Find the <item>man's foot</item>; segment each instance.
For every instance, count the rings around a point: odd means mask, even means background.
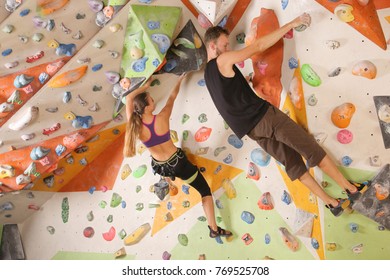
[[[219,236],[223,236],[228,237],[232,235],[233,234],[229,231],[222,228],[218,226],[216,231],[214,231],[209,225],[208,227],[210,232],[209,234],[210,238],[215,238]]]
[[[346,192],[347,192],[348,198],[352,203],[360,198],[361,195],[366,191],[367,191],[369,184],[370,184],[369,181],[366,181],[361,183],[350,181],[349,181],[351,184],[355,186],[357,190],[354,192],[352,192],[347,189]]]
[[[335,217],[337,217],[341,215],[346,208],[350,205],[350,201],[345,199],[338,198],[337,201],[338,201],[338,205],[336,206],[332,206],[331,204],[325,205],[331,212]]]

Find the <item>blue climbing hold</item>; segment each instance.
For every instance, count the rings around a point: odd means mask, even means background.
[[[265,236],[264,240],[265,238],[265,244],[268,244],[266,245],[270,244],[271,240],[271,238],[269,234],[267,233],[266,232]]]
[[[286,190],[284,190],[282,196],[281,200],[287,204],[288,205],[290,204],[292,200],[291,201],[291,196],[289,194]]]
[[[189,194],[189,188],[190,188],[188,185],[184,185],[183,183],[182,188],[183,193],[187,194],[188,196]]]
[[[97,64],[93,66],[92,69],[93,72],[99,71],[103,66],[103,64]]]
[[[255,218],[253,214],[247,211],[243,211],[241,215],[241,219],[246,222],[246,223],[251,224],[254,222]]]
[[[255,148],[251,153],[251,158],[253,162],[262,167],[264,167],[268,165],[271,159],[271,156],[263,150],[260,148]]]
[[[242,147],[243,145],[243,141],[240,139],[234,134],[233,134],[228,137],[228,143],[234,147],[238,149]]]
[[[233,158],[232,154],[229,153],[227,157],[223,159],[223,162],[227,164],[228,164],[232,163],[233,159]]]

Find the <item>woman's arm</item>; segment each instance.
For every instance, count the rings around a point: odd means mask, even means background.
[[[161,111],[160,114],[162,113],[163,114],[169,117],[171,115],[173,108],[174,102],[180,90],[181,83],[187,74],[185,73],[183,73],[179,78],[175,86],[171,92],[166,103],[164,107]]]
[[[146,91],[150,86],[153,79],[151,76],[146,82],[145,84],[129,93],[125,98],[126,98],[126,110],[127,120],[129,120],[134,110],[133,101],[136,96]]]

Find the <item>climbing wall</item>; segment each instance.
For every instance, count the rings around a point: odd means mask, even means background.
[[[82,1],[65,1],[52,1],[58,5],[55,11],[45,10],[41,1],[24,1],[12,11],[5,10],[5,5],[17,1],[0,1],[0,49],[2,56],[0,67],[0,224],[18,224],[26,259],[230,259],[390,259],[389,232],[379,223],[357,211],[350,211],[337,218],[333,217],[319,200],[299,182],[291,182],[280,165],[246,136],[239,140],[217,112],[207,91],[203,77],[204,55],[203,35],[207,26],[219,24],[231,30],[230,45],[233,50],[241,48],[306,11],[313,17],[310,28],[292,30],[268,52],[237,65],[244,74],[252,76],[253,87],[259,95],[276,105],[312,134],[327,151],[348,179],[360,181],[373,179],[390,161],[388,145],[388,108],[389,68],[390,4],[386,1],[324,1],[192,1],[180,0]],[[156,113],[161,109],[177,78],[185,69],[192,70],[183,82],[171,118],[171,136],[176,145],[187,151],[191,160],[204,169],[203,174],[210,184],[216,206],[217,224],[234,232],[233,238],[210,239],[198,192],[178,179],[163,202],[153,192],[153,186],[159,179],[151,170],[149,152],[138,142],[136,157],[122,158],[125,124],[121,100],[124,94],[139,86],[156,71],[150,92],[157,103]],[[333,197],[346,197],[337,184],[315,167],[310,171]],[[215,5],[214,12],[206,15],[204,9]]]

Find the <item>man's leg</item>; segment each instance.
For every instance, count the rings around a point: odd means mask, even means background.
[[[355,186],[348,181],[339,170],[335,164],[327,154],[320,162],[317,166],[323,171],[337,183],[341,188],[345,190],[349,190],[351,193],[355,193],[357,190],[356,186]]]

